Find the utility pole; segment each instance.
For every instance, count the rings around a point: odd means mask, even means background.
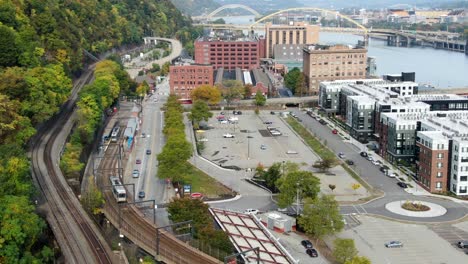
[[[300,207],[299,204],[299,182],[296,183],[297,186],[296,191],[297,189],[296,202],[296,210],[298,216],[299,214]]]

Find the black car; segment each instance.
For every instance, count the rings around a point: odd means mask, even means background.
[[[149,149],[147,149],[146,152],[147,155],[151,155],[151,150]]]
[[[309,249],[313,248],[313,245],[311,241],[309,240],[303,240],[302,242],[301,240],[301,243],[305,248]]]
[[[351,160],[346,160],[346,163],[349,165],[354,165],[354,162]]]
[[[325,125],[328,123],[322,119],[319,121],[320,124]]]
[[[275,115],[275,112],[273,111],[270,112],[271,115]]]
[[[239,111],[234,110],[233,113],[235,115],[242,115],[242,113],[243,112]]]
[[[388,171],[389,167],[385,165],[382,165],[379,169],[381,172],[386,173]]]
[[[359,153],[361,154],[360,155],[363,157],[367,157],[368,155],[368,153],[363,151]]]
[[[265,121],[264,124],[272,124],[274,122],[270,121]]]
[[[138,196],[140,199],[145,198],[145,192],[144,191],[140,191],[138,194]]]
[[[402,182],[399,182],[396,184],[402,188],[408,188],[408,185],[406,183]]]
[[[306,250],[306,253],[311,257],[318,257],[318,251],[317,253],[316,249],[312,248],[310,248]]]

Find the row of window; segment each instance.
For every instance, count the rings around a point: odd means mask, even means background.
[[[194,73],[199,74],[206,73],[204,74],[209,74],[212,72],[208,69],[181,69],[173,68],[172,70],[171,68],[171,73],[172,73],[176,74],[180,72],[182,74]]]
[[[343,76],[341,77],[350,76],[363,76],[363,72],[358,72],[360,73],[355,72],[353,73],[349,72],[348,71],[347,76],[345,72],[341,72],[341,74],[339,73],[334,73],[336,74],[331,73],[330,76],[330,77],[337,76]],[[318,77],[328,77],[328,74],[313,74],[312,73],[311,78]]]
[[[466,186],[459,186],[459,193],[463,194],[466,193],[467,193],[468,189],[468,187]],[[457,186],[458,185],[454,184],[452,186],[452,191],[455,192],[457,191]]]
[[[174,81],[174,85],[192,85],[199,84],[197,85],[206,84],[211,84],[207,81],[186,81],[188,82],[183,81],[177,82],[179,81]]]
[[[243,48],[232,49],[234,48],[228,49],[223,49],[219,48],[215,49],[213,48],[209,50],[213,52],[215,51],[219,51],[218,52],[222,51],[227,52],[246,51],[255,51],[256,53],[257,49],[258,48],[249,48],[251,49],[246,48],[242,49]]]
[[[222,53],[214,54],[216,53],[211,53],[210,55],[211,57],[215,57],[219,58],[221,57],[234,59],[238,58],[242,58],[242,56],[246,56],[246,58],[258,59],[256,58],[258,53],[247,53],[241,54],[229,53],[231,54],[226,53]]]

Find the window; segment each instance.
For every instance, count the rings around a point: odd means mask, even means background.
[[[437,172],[437,176],[435,177],[439,178],[443,177],[443,173],[441,172]]]
[[[464,182],[468,181],[468,176],[460,176],[460,181]]]
[[[442,187],[442,182],[436,182],[436,189],[441,189]]]
[[[467,186],[460,186],[459,191],[461,193],[467,193]]]
[[[444,156],[444,154],[442,153],[438,153],[437,157],[438,159],[442,159]]]
[[[442,168],[443,167],[443,163],[442,162],[438,162],[437,164],[437,168]]]

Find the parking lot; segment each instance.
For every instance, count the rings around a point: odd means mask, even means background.
[[[468,256],[463,251],[456,248],[449,242],[438,235],[425,225],[408,224],[390,221],[372,217],[360,215],[359,220],[362,224],[351,229],[349,229],[340,234],[340,237],[354,239],[360,255],[366,256],[374,263],[396,263],[401,264],[430,263],[439,264],[443,263],[450,264],[468,263]],[[386,248],[384,244],[393,240],[397,240],[403,243],[403,247],[399,248]]]
[[[319,158],[300,140],[280,118],[278,114],[273,115],[268,111],[262,111],[258,116],[252,111],[242,111],[242,115],[233,115],[232,111],[229,112],[225,111],[225,119],[226,121],[233,117],[239,118],[235,123],[229,122],[221,122],[216,119],[220,112],[213,112],[214,116],[207,122],[210,129],[197,133],[198,139],[205,138],[205,148],[202,154],[206,158],[214,162],[223,166],[236,166],[242,168],[255,168],[260,162],[267,167],[276,162],[290,161],[306,165],[311,165]],[[282,134],[274,137],[267,127],[274,128]],[[228,134],[233,135],[233,138],[224,138]],[[272,124],[264,124],[267,122]]]

